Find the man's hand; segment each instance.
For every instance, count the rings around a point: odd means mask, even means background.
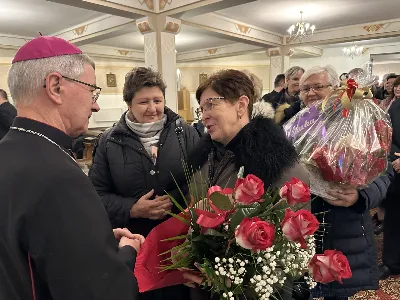
[[[358,190],[354,187],[343,187],[337,191],[333,191],[327,192],[330,196],[334,197],[336,200],[323,199],[327,202],[334,206],[336,206],[349,207],[353,205],[357,202],[359,197]]]
[[[130,232],[127,228],[115,228],[117,229],[113,229],[114,235],[116,239],[116,240],[120,240],[123,237],[125,237],[129,239],[135,239],[139,240],[142,245],[146,239],[141,235],[139,234],[134,234]]]
[[[131,239],[134,239],[136,235],[132,233],[126,228],[115,228],[117,229],[113,229],[113,232],[116,240],[122,239],[120,238],[124,236]]]
[[[119,248],[121,248],[125,246],[129,246],[133,247],[136,251],[136,252],[140,252],[139,251],[141,247],[142,243],[140,239],[130,239],[124,236],[122,237],[121,238],[119,244]],[[143,242],[144,242],[144,238],[142,235],[141,238],[143,238]]]
[[[155,220],[162,219],[167,215],[167,211],[171,211],[172,206],[172,202],[168,196],[156,196],[155,200],[150,200],[151,196],[154,194],[154,190],[152,190],[140,198],[131,208],[130,213],[131,218],[145,218]]]

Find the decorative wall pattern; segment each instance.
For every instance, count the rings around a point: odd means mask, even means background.
[[[145,54],[145,61],[148,61],[148,58],[156,53],[156,44],[155,37],[152,35],[154,34],[148,34],[144,35],[144,46],[145,46],[144,50]]]
[[[116,52],[123,56],[127,56],[132,53],[132,51],[124,50],[116,50]]]
[[[372,32],[376,32],[378,31],[386,25],[384,24],[371,24],[373,25],[369,25],[363,26],[363,29],[370,33]]]
[[[88,25],[84,25],[79,27],[78,27],[72,30],[75,35],[80,36],[84,33],[85,33],[88,27]]]
[[[170,5],[172,2],[172,0],[159,0],[159,9],[160,11],[164,10],[167,4]]]
[[[164,30],[166,31],[174,34],[178,34],[180,30],[180,24],[170,21],[166,24],[166,25]]]
[[[148,8],[149,9],[153,11],[154,11],[154,0],[138,0],[138,1],[141,5],[145,4]]]
[[[153,31],[150,26],[148,22],[149,21],[145,21],[143,22],[137,23],[137,27],[139,31],[143,34],[148,33],[152,31]]]
[[[175,35],[166,33],[162,33],[161,38],[161,42],[162,50],[170,54],[175,53]]]
[[[215,55],[219,50],[219,48],[212,48],[214,49],[210,49],[206,50],[207,54],[211,55]]]
[[[282,60],[281,56],[274,56],[270,58],[271,66],[274,69],[280,69],[282,66]]]
[[[250,31],[253,29],[249,27],[244,25],[239,24],[235,24],[236,28],[239,32],[243,34],[247,34],[251,32]]]

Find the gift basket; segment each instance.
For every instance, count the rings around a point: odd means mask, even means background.
[[[312,194],[334,200],[326,191],[335,191],[343,185],[360,188],[368,186],[371,182],[385,171],[387,167],[387,160],[391,144],[392,131],[389,116],[374,103],[372,94],[369,88],[376,80],[365,72],[361,72],[356,76],[342,83],[341,87],[335,89],[323,100],[317,102],[301,111],[284,125],[284,129],[287,136],[292,142],[298,151],[301,161],[310,172],[310,186]]]

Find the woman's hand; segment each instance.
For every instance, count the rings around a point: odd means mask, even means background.
[[[343,187],[336,191],[331,191],[327,192],[329,195],[335,198],[335,200],[324,199],[325,201],[334,206],[336,206],[349,207],[353,205],[357,202],[359,197],[358,190],[354,187]]]
[[[397,172],[395,173],[400,173],[400,158],[397,158],[396,160],[392,162],[393,169]],[[400,156],[400,154],[399,153],[395,153],[396,156]]]
[[[167,215],[167,211],[171,211],[172,206],[172,202],[168,196],[156,196],[155,200],[150,200],[150,199],[154,193],[154,190],[152,190],[140,198],[131,208],[130,213],[131,218],[145,218],[155,220],[162,219]]]

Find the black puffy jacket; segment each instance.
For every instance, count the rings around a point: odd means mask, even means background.
[[[165,107],[165,113],[168,118],[160,137],[157,162],[155,166],[152,160],[144,148],[137,135],[132,132],[127,126],[124,113],[116,126],[106,131],[101,137],[95,152],[93,164],[89,172],[89,176],[101,199],[108,213],[113,228],[125,227],[133,232],[146,236],[149,231],[164,220],[137,219],[130,219],[130,209],[143,195],[154,189],[154,195],[165,195],[166,191],[183,205],[183,200],[173,179],[173,175],[185,194],[187,190],[187,185],[184,173],[182,160],[187,159],[187,156],[199,139],[199,135],[196,129],[184,123],[176,113]],[[183,130],[177,132],[176,128],[181,126]]]
[[[349,297],[362,290],[377,290],[379,277],[378,266],[378,259],[377,250],[374,237],[372,221],[369,210],[379,206],[381,202],[385,197],[393,175],[393,170],[390,165],[387,173],[379,177],[368,187],[359,191],[359,199],[352,207],[340,207],[331,205],[320,198],[316,198],[312,203],[312,211],[319,220],[321,224],[320,229],[316,234],[317,253],[323,253],[323,250],[334,249],[341,251],[348,259],[352,272],[352,277],[349,279],[344,279],[342,284],[335,282],[329,284],[317,286],[313,291],[313,297]]]

